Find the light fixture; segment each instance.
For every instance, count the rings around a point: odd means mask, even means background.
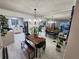
[[[31,22],[31,19],[29,19],[28,22]]]
[[[41,20],[43,19],[38,19],[37,21],[37,17],[36,19],[37,15],[36,13],[37,9],[35,7],[34,12],[34,20],[33,20],[35,23],[43,21]]]
[[[55,21],[48,21],[48,23],[52,23],[52,24],[57,22]]]
[[[34,12],[34,24],[35,26],[37,21],[36,18],[36,13],[37,9],[35,7]]]
[[[42,20],[43,19],[39,19],[40,23]]]
[[[11,18],[14,19],[18,19],[15,17]]]

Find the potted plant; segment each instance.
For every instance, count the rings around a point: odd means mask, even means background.
[[[8,20],[5,16],[1,15],[0,16],[0,22],[1,32],[1,36],[5,36],[7,34],[8,30]]]
[[[56,50],[60,52],[63,45],[63,41],[65,41],[63,39],[59,39],[59,41],[58,41],[56,46]]]
[[[59,53],[61,51],[61,47],[58,43],[56,46],[56,49]]]
[[[3,38],[5,38],[6,33],[7,35],[8,29],[8,20],[5,16],[1,15],[0,16],[0,31],[2,40],[4,41]],[[6,59],[4,58],[8,59],[8,54],[7,49],[6,45],[5,47],[3,43],[3,59]],[[5,57],[5,55],[6,55],[6,56]]]
[[[38,27],[35,26],[31,28],[31,33],[34,34],[35,37],[38,37],[39,31],[38,32]]]
[[[59,33],[57,42],[56,49],[58,52],[61,52],[61,49],[63,45],[64,39],[63,40],[64,34],[65,33]]]

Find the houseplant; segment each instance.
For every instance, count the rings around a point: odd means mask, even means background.
[[[1,35],[2,39],[1,37],[2,41],[4,41],[3,37],[4,39],[6,34],[7,34],[8,30],[8,20],[4,15],[0,15],[0,31]],[[4,58],[8,59],[8,54],[7,47],[3,45],[5,44],[3,43],[2,42],[3,49],[2,53],[3,53],[2,57],[3,55],[3,59],[6,59]]]
[[[57,51],[61,52],[61,49],[63,45],[64,39],[63,40],[64,36],[64,33],[59,33],[57,42],[56,49]]]
[[[31,33],[34,34],[35,37],[37,37],[39,33],[38,28],[39,27],[33,26],[31,29]]]
[[[7,34],[8,30],[8,20],[5,16],[1,15],[0,16],[0,24],[1,32],[1,36],[5,36]]]

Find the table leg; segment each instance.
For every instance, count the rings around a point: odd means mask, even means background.
[[[46,46],[46,41],[44,41],[43,51],[45,52]]]
[[[37,58],[37,54],[38,50],[36,47],[36,51],[35,55]]]

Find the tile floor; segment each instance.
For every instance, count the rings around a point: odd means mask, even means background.
[[[8,45],[8,49],[9,59],[28,59],[21,49],[21,43],[25,38],[24,33],[19,33],[21,34],[15,34],[15,41],[13,45],[12,43],[9,47]],[[33,58],[36,59],[63,59],[63,52],[57,52],[56,49],[56,43],[53,42],[54,39],[47,37],[46,38],[44,32],[41,33],[39,33],[39,35],[45,37],[46,39],[46,50],[44,54],[41,54],[43,55],[39,58]],[[2,59],[2,50],[0,48],[0,59]]]

